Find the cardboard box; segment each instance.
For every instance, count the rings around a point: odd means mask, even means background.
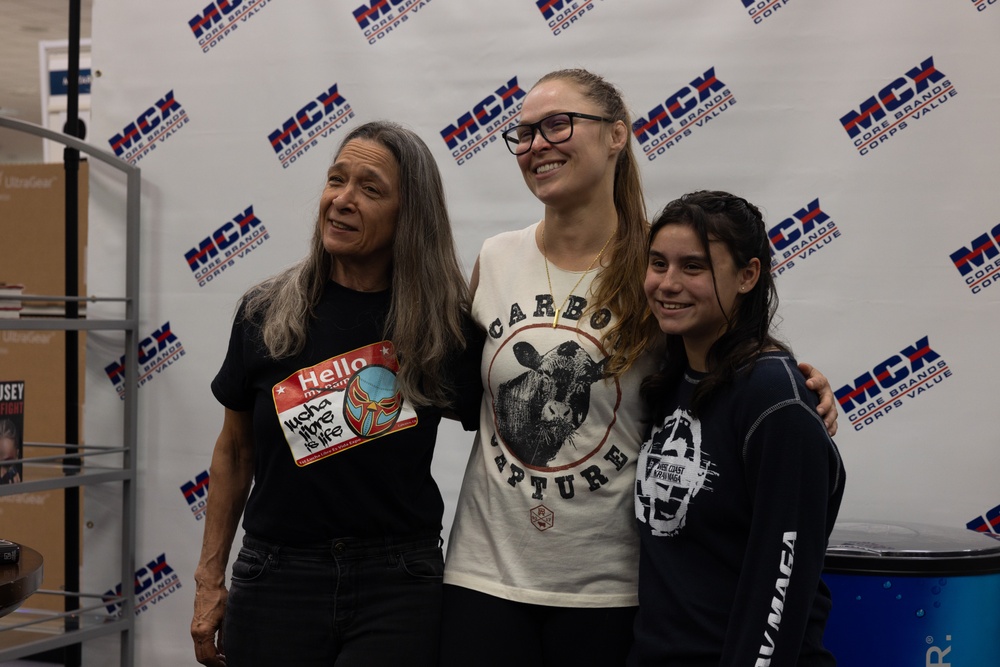
[[[40,165],[0,165],[0,282],[23,284],[25,295],[64,295],[65,172],[62,164]],[[25,381],[24,442],[65,443],[65,333],[61,331],[34,331],[4,330],[0,327],[0,379]],[[42,554],[44,559],[44,577],[42,588],[60,590],[64,583],[64,490],[0,496],[0,537],[29,546]],[[80,293],[85,294],[85,253],[87,202],[87,164],[81,162],[79,197]],[[25,607],[62,610],[63,600],[54,596],[35,595],[25,603]],[[85,336],[80,332],[80,401],[82,406]],[[25,457],[46,455],[63,451],[25,446]],[[43,303],[40,309],[61,317],[64,312],[62,303]],[[22,317],[40,306],[25,302]],[[29,464],[24,470],[24,478],[31,481],[33,473]]]

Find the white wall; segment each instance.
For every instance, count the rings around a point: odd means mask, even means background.
[[[233,308],[242,290],[303,255],[329,160],[348,128],[377,117],[397,120],[420,133],[442,167],[462,262],[470,269],[484,237],[536,221],[541,213],[497,135],[473,134],[464,143],[486,140],[470,159],[457,160],[440,133],[483,101],[486,115],[513,116],[520,102],[501,110],[494,93],[514,80],[525,93],[540,75],[555,68],[585,66],[621,85],[636,117],[647,119],[675,95],[697,118],[651,161],[636,138],[651,213],[683,192],[704,188],[733,190],[761,206],[775,231],[783,334],[800,358],[819,366],[838,389],[887,371],[857,404],[845,397],[837,439],[849,473],[841,518],[923,522],[964,527],[996,518],[1000,501],[995,332],[1000,322],[1000,274],[971,288],[951,256],[986,234],[985,249],[973,257],[972,280],[997,268],[996,162],[1000,10],[995,0],[764,1],[634,0],[386,0],[383,29],[369,38],[354,16],[363,0],[217,0],[223,35],[201,46],[188,22],[205,15],[207,0],[149,3],[101,0],[94,6],[91,142],[106,148],[133,123],[154,125],[123,156],[143,168],[142,331],[170,343],[159,351],[147,345],[150,374],[140,390],[140,504],[137,568],[159,561],[158,578],[140,569],[139,586],[149,585],[139,601],[137,665],[192,664],[188,627],[203,523],[181,491],[207,469],[223,412],[208,390],[225,350]],[[120,293],[122,187],[107,171],[93,165],[89,268],[91,289],[98,294]],[[85,584],[102,592],[117,585],[115,489],[87,490]],[[184,255],[250,206],[269,236],[200,286]],[[105,368],[120,355],[111,336],[89,336],[86,436],[90,443],[116,439],[120,401]],[[347,104],[354,114],[283,166],[267,137],[334,84],[345,102],[315,124],[334,120]],[[452,511],[471,438],[452,426],[443,429],[434,470]],[[878,128],[885,112],[885,140],[855,144],[840,120],[874,96],[885,100],[860,138]],[[87,645],[88,664],[105,664],[117,651],[107,641]],[[689,85],[712,69],[718,83],[702,101]],[[538,5],[573,15],[573,21],[548,23]],[[822,214],[793,216],[817,200]],[[926,338],[927,351],[899,354]]]

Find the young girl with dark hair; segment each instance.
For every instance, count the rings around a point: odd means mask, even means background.
[[[651,226],[648,262],[644,288],[651,312],[668,340],[663,369],[644,382],[642,391],[654,424],[638,455],[634,505],[640,537],[639,608],[629,665],[750,665],[827,667],[836,663],[821,641],[831,602],[829,591],[820,579],[827,542],[838,512],[844,488],[844,469],[837,449],[815,409],[816,402],[788,349],[773,337],[771,326],[777,303],[765,226],[757,207],[726,192],[692,192],[666,206]]]

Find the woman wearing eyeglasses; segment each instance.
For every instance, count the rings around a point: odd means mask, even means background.
[[[638,167],[630,143],[630,119],[620,92],[604,79],[584,70],[561,70],[544,75],[524,98],[520,125],[504,133],[505,144],[515,156],[528,189],[544,204],[543,220],[522,230],[501,234],[485,241],[472,275],[473,317],[488,333],[481,366],[485,390],[478,432],[466,471],[446,560],[442,665],[481,665],[611,665],[624,664],[630,646],[637,599],[638,541],[632,517],[634,467],[645,426],[639,384],[656,366],[647,349],[659,330],[646,305],[642,284],[647,257],[647,221]],[[826,379],[818,374],[809,386],[824,390],[821,410],[834,430],[836,413]]]

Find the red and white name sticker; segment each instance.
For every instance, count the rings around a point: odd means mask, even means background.
[[[415,426],[418,422],[416,413],[404,403],[396,388],[396,373],[398,369],[392,342],[382,341],[327,360],[293,374],[273,387],[272,393],[279,422],[297,465],[304,466],[381,436]]]

